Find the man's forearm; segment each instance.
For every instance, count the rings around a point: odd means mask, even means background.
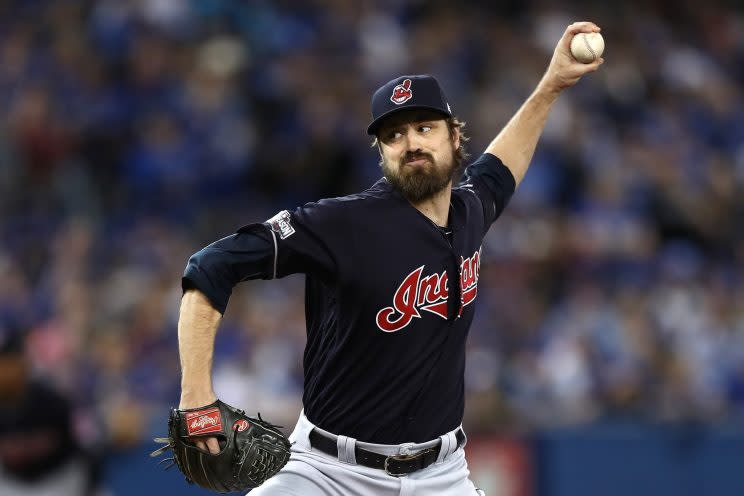
[[[522,180],[532,159],[539,138],[542,133],[550,111],[559,94],[559,91],[552,91],[539,84],[537,88],[530,96],[503,129],[489,145],[485,151],[498,157],[510,170],[515,179],[517,186]]]
[[[598,33],[601,29],[594,23],[583,21],[574,23],[568,26],[555,48],[550,63],[537,88],[488,147],[485,151],[498,157],[504,165],[509,168],[517,184],[521,182],[532,159],[539,138],[543,130],[551,109],[561,91],[576,84],[582,76],[597,70],[604,61],[601,57],[593,62],[585,64],[575,60],[570,52],[570,42],[577,33]]]
[[[180,408],[189,408],[202,406],[216,400],[213,390],[211,373],[214,342],[221,316],[219,312],[213,308],[208,299],[200,291],[191,289],[185,292],[181,302],[178,329],[179,352],[182,374],[182,387]]]

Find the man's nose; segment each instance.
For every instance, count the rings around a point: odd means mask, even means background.
[[[407,151],[411,152],[412,151],[421,151],[421,137],[416,133],[415,129],[409,129],[406,133],[406,137]]]

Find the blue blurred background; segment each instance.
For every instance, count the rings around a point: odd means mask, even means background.
[[[458,2],[411,0],[344,1],[116,0],[79,1],[21,0],[0,2],[0,372],[0,494],[205,494],[187,487],[178,473],[161,471],[146,456],[179,392],[176,328],[181,273],[191,252],[239,227],[320,197],[345,195],[370,185],[380,174],[377,155],[365,133],[370,92],[399,73],[432,73],[441,80],[457,115],[468,123],[470,152],[478,155],[533,89],[567,23],[589,19],[600,25],[607,44],[604,66],[561,96],[551,115],[526,180],[484,242],[477,315],[468,344],[466,426],[473,479],[491,496],[626,495],[744,495],[744,228],[744,10],[735,2],[637,1],[600,5],[596,2]],[[217,338],[214,378],[220,397],[291,428],[301,407],[301,354],[304,344],[303,280],[296,276],[280,282],[242,284],[234,294]],[[34,420],[18,406],[26,390],[35,391],[36,409],[60,421]],[[30,376],[36,388],[18,388]]]

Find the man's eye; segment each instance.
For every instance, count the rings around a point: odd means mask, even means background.
[[[423,125],[419,127],[419,131],[423,133],[429,132],[432,128],[432,127],[427,125]]]
[[[395,131],[390,133],[388,139],[392,140],[396,140],[402,137],[402,133],[398,131]]]

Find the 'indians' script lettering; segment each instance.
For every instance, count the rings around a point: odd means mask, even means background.
[[[410,324],[414,318],[421,318],[421,311],[429,312],[447,320],[448,288],[448,275],[446,271],[430,275],[422,276],[423,271],[425,266],[421,265],[405,277],[393,296],[393,306],[381,309],[376,316],[376,324],[383,332],[396,332]],[[458,317],[462,314],[463,308],[472,302],[477,296],[477,285],[480,267],[480,250],[467,259],[461,257],[460,276],[461,302]]]

